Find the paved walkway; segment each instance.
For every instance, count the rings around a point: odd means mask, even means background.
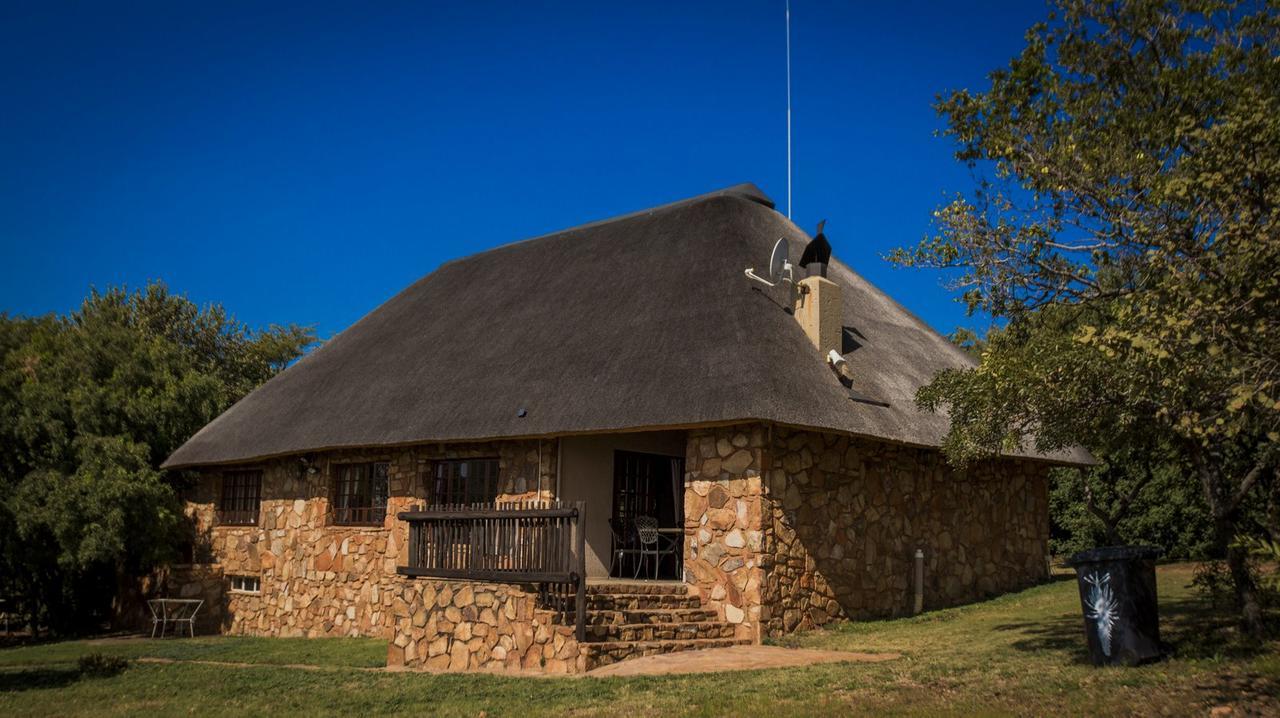
[[[585,675],[600,677],[680,674],[775,668],[839,662],[880,662],[901,658],[898,653],[880,653],[876,654],[810,649],[792,649],[775,646],[751,645],[670,653],[625,660],[590,671]]]

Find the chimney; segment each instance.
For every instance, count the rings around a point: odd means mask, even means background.
[[[794,315],[809,339],[818,351],[820,356],[825,357],[832,349],[838,354],[842,353],[842,334],[843,330],[842,311],[842,293],[839,285],[822,276],[811,276],[799,281],[794,310]]]
[[[831,247],[824,233],[825,219],[818,223],[814,239],[805,247],[800,262],[809,275],[798,283],[794,311],[794,315],[824,360],[831,350],[838,355],[842,354],[842,299],[840,286],[826,278],[827,268],[831,255]]]

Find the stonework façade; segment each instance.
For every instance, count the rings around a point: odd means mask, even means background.
[[[764,540],[770,566],[760,599],[769,610],[765,633],[776,635],[820,625],[837,618],[870,618],[909,615],[912,609],[914,557],[918,548],[924,555],[923,607],[933,609],[964,603],[1033,585],[1048,577],[1048,466],[1024,460],[985,461],[959,473],[948,466],[939,452],[828,434],[775,429],[767,448],[767,479],[765,483]]]
[[[842,619],[904,615],[912,608],[913,555],[918,548],[925,554],[925,608],[948,606],[1027,586],[1045,579],[1048,530],[1047,465],[1023,460],[995,460],[956,473],[937,452],[864,439],[756,424],[689,430],[686,443],[684,497],[684,565],[688,596],[732,628],[734,639],[753,641]],[[206,628],[241,634],[292,636],[374,636],[388,638],[388,664],[429,669],[576,672],[590,666],[587,648],[576,644],[571,629],[538,610],[532,586],[405,578],[397,574],[408,529],[394,514],[426,502],[430,464],[435,459],[499,457],[502,501],[555,497],[557,442],[530,440],[333,452],[310,456],[306,466],[293,456],[251,466],[263,470],[260,517],[256,526],[220,526],[215,512],[222,472],[204,471],[188,499],[197,535],[197,554],[211,560],[172,569],[168,577],[169,594],[206,599]],[[386,520],[377,527],[334,526],[329,505],[335,465],[361,461],[388,461],[390,495]],[[230,591],[229,576],[259,576],[259,593]],[[588,507],[588,516],[608,516],[609,507]]]
[[[757,425],[690,432],[686,462],[686,577],[707,605],[738,627],[738,636],[758,639],[822,625],[834,619],[887,617],[909,614],[912,608],[915,550],[924,551],[924,599],[926,609],[956,605],[1035,584],[1048,576],[1048,530],[1047,465],[1021,460],[989,461],[959,473],[948,466],[939,452],[843,436]]]
[[[554,442],[516,441],[511,442],[421,446],[381,451],[337,451],[309,459],[310,472],[297,456],[238,467],[262,470],[260,517],[255,526],[220,525],[216,511],[223,473],[215,468],[202,473],[188,496],[187,510],[195,530],[195,564],[172,567],[168,577],[169,592],[182,598],[204,598],[203,628],[236,634],[279,636],[389,636],[394,621],[390,609],[405,580],[396,573],[407,538],[407,525],[396,520],[396,513],[424,504],[431,460],[498,457],[501,499],[513,501],[549,497],[555,470]],[[378,526],[335,525],[330,507],[334,469],[343,463],[388,462],[389,497],[385,520]],[[230,576],[259,577],[261,589],[255,594],[230,590]]]
[[[556,622],[554,613],[538,609],[535,591],[529,586],[476,582],[421,579],[404,581],[389,605],[396,618],[388,648],[388,666],[460,671],[532,672],[562,674],[582,672],[586,660],[574,635],[574,625]]]

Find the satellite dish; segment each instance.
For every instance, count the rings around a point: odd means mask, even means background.
[[[793,284],[793,268],[789,260],[789,246],[785,238],[779,238],[774,246],[769,261],[769,276],[772,281],[767,280],[755,274],[753,268],[745,269],[745,275],[749,278],[772,288],[779,282],[784,281]]]
[[[769,264],[769,275],[772,281],[776,282],[782,279],[784,269],[788,263],[789,248],[785,239],[779,238],[775,244],[772,251]]]

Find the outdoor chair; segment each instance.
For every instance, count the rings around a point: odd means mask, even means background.
[[[616,518],[608,518],[608,524],[612,532],[613,546],[609,575],[613,577],[618,576],[616,572],[622,565],[621,560],[625,555],[641,556],[642,550],[638,547],[635,535],[634,522],[624,520]]]
[[[653,569],[652,579],[656,580],[662,560],[669,555],[673,555],[676,547],[676,541],[660,533],[657,519],[650,516],[637,516],[633,523],[640,546],[641,560],[637,564],[634,578],[638,578],[646,559],[652,559]]]

